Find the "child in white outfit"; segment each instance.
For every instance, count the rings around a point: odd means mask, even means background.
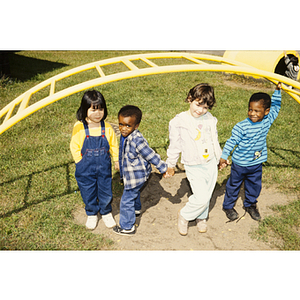
[[[169,136],[170,144],[167,153],[168,172],[163,177],[169,177],[174,175],[175,171],[175,167],[181,152],[181,162],[184,164],[187,178],[191,186],[193,194],[189,198],[189,202],[178,212],[178,230],[181,235],[186,235],[188,231],[188,222],[196,219],[197,225],[199,232],[206,232],[207,228],[206,221],[208,214],[210,200],[217,180],[219,160],[222,152],[218,140],[217,127],[216,129],[217,120],[208,110],[214,106],[215,100],[213,87],[204,83],[200,83],[190,90],[185,101],[190,104],[190,109],[177,115],[169,122]]]

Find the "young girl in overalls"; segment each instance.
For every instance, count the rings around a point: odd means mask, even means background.
[[[111,125],[104,121],[107,116],[107,109],[105,100],[102,94],[95,90],[84,92],[80,107],[77,112],[77,121],[74,126],[70,146],[71,152],[75,162],[76,168],[75,175],[82,198],[85,204],[85,209],[87,216],[86,228],[91,229],[95,229],[98,222],[98,214],[99,212],[107,228],[113,228],[116,224],[111,212],[112,190],[112,179],[111,156],[115,164],[115,169],[119,170],[118,155],[118,142],[114,131]]]

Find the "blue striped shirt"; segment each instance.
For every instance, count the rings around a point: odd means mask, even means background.
[[[281,106],[281,91],[276,89],[271,98],[271,106],[269,114],[265,116],[261,122],[253,122],[248,118],[238,123],[233,127],[231,137],[227,140],[222,153],[221,158],[227,160],[233,150],[232,157],[232,161],[241,166],[250,166],[262,163],[267,161],[267,147],[266,138],[271,125],[277,117]]]

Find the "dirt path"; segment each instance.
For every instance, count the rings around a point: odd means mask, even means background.
[[[208,224],[208,231],[205,233],[198,233],[195,221],[189,223],[189,231],[187,236],[181,236],[177,230],[177,213],[184,205],[188,201],[188,197],[191,193],[189,185],[184,171],[176,173],[174,177],[165,179],[155,170],[151,175],[147,185],[142,192],[141,196],[142,206],[142,214],[136,221],[137,230],[135,235],[129,237],[116,235],[111,229],[107,229],[101,218],[96,229],[92,231],[95,235],[103,234],[114,241],[116,250],[276,250],[270,245],[263,242],[252,239],[248,233],[259,226],[247,213],[238,223],[234,222],[226,223],[228,219],[222,209],[222,204],[225,190],[224,186],[214,192],[211,202]],[[278,193],[273,189],[263,189],[257,203],[263,219],[274,212],[269,207],[274,204],[286,204],[294,197]],[[86,216],[83,208],[74,213],[75,222],[79,224],[85,225]],[[113,199],[113,213],[117,223],[119,219],[119,207],[120,199]],[[242,217],[244,213],[242,206],[242,199],[240,196],[237,202],[236,209]]]

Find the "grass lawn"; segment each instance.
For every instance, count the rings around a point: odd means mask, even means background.
[[[1,231],[0,250],[53,250],[114,249],[113,242],[104,236],[96,237],[82,226],[73,223],[72,212],[83,205],[74,175],[75,167],[69,148],[72,129],[76,120],[75,115],[80,103],[83,92],[65,98],[37,112],[18,123],[0,136],[0,225]],[[125,80],[96,87],[105,97],[108,107],[108,122],[117,123],[117,114],[122,105],[131,104],[139,106],[143,112],[143,118],[139,129],[151,145],[165,160],[168,143],[168,123],[178,113],[188,108],[184,100],[189,89],[201,82],[206,82],[214,86],[218,105],[211,110],[218,120],[219,140],[222,148],[230,136],[232,128],[235,124],[247,117],[247,104],[250,97],[254,92],[261,91],[272,94],[275,86],[267,81],[260,82],[233,75],[209,72],[185,72],[149,76]],[[55,75],[83,64],[112,57],[138,53],[138,51],[21,51],[10,54],[11,78],[2,78],[0,82],[0,109],[33,86]],[[263,186],[275,186],[284,193],[300,192],[300,173],[298,164],[300,155],[300,128],[300,104],[283,92],[282,108],[268,135],[268,161],[264,164],[263,179]],[[285,207],[276,207],[278,217],[291,220],[282,225],[283,229],[274,229],[271,224],[278,221],[272,219],[263,221],[254,237],[265,238],[273,231],[279,249],[299,249],[299,200],[295,198],[295,203]],[[113,177],[113,196],[120,196],[122,191],[119,181],[119,174],[114,172]],[[219,173],[217,188],[224,184],[230,172],[230,167]],[[62,84],[72,84],[72,79]]]

